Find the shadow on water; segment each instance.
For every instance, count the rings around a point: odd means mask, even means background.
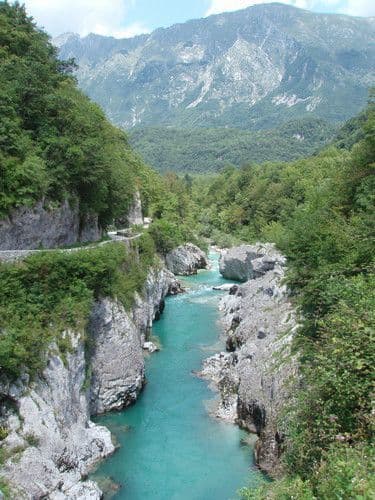
[[[262,479],[262,474],[253,467],[252,448],[245,432],[233,425],[211,418],[208,414],[205,403],[215,396],[204,381],[194,376],[193,372],[199,370],[203,359],[223,348],[223,344],[219,345],[220,328],[218,318],[218,302],[221,292],[212,291],[212,286],[226,282],[218,273],[217,254],[211,254],[212,268],[182,280],[188,289],[186,294],[167,298],[165,311],[160,320],[154,324],[153,334],[159,338],[162,349],[146,360],[147,384],[137,403],[131,408],[99,418],[97,422],[110,428],[121,447],[115,454],[104,462],[93,476],[106,491],[106,498],[118,500],[226,500],[237,498],[236,490],[245,485],[256,486]],[[115,483],[121,486],[118,491],[115,487]],[[102,479],[107,477],[107,485]]]

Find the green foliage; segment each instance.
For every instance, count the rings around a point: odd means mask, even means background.
[[[11,499],[11,494],[8,482],[1,478],[0,479],[0,492],[2,492],[6,500],[7,499]]]
[[[273,130],[254,131],[229,128],[221,128],[211,129],[207,128],[193,129],[158,128],[136,129],[130,133],[130,141],[134,148],[142,154],[146,161],[156,169],[162,172],[170,171],[200,173],[217,172],[225,166],[230,164],[239,167],[248,162],[283,161],[288,161],[307,156],[322,148],[331,138],[336,128],[321,120],[307,118],[302,120],[293,120]]]
[[[334,498],[345,500],[359,499],[364,500],[372,500],[375,487],[375,457],[373,448],[365,446],[350,447],[346,445],[337,444],[329,449],[321,463],[314,470],[309,479],[303,479],[298,476],[287,477],[273,483],[262,486],[256,490],[244,488],[239,492],[242,500],[330,500]]]
[[[33,21],[25,12],[25,8],[16,2],[13,6],[1,0],[0,5],[0,207],[0,216],[6,214],[14,207],[30,205],[43,198],[59,201],[69,198],[79,201],[81,213],[97,213],[103,226],[126,212],[133,197],[138,177],[145,177],[146,168],[140,159],[132,153],[124,133],[110,125],[100,108],[88,100],[76,87],[76,83],[70,75],[72,61],[60,62],[57,58],[55,49],[44,32],[38,29]]]
[[[7,429],[1,426],[0,427],[0,441],[4,440],[8,436],[9,432]]]
[[[32,373],[44,366],[46,349],[55,339],[62,352],[67,352],[70,348],[69,341],[64,334],[68,329],[83,332],[85,328],[91,306],[94,300],[106,296],[115,297],[127,307],[132,305],[135,291],[141,291],[150,265],[154,262],[155,249],[152,239],[146,234],[133,242],[132,248],[128,251],[123,243],[111,243],[92,249],[73,251],[54,251],[35,254],[20,263],[0,265],[1,288],[0,295],[0,367],[11,376],[17,376],[22,367],[27,367]]]
[[[301,387],[281,418],[280,425],[285,435],[283,461],[287,477],[256,493],[244,492],[244,498],[332,498],[332,492],[339,498],[370,498],[371,487],[367,465],[362,464],[373,435],[373,410],[371,398],[373,384],[375,313],[374,245],[375,223],[375,181],[374,170],[375,148],[375,111],[372,93],[370,103],[362,121],[361,140],[349,150],[330,148],[311,158],[292,163],[245,167],[239,170],[228,168],[208,182],[196,178],[194,188],[195,203],[204,207],[203,216],[211,231],[222,230],[247,240],[264,239],[275,241],[288,259],[288,282],[296,304],[301,310],[302,324],[294,340],[294,349],[300,356]]]
[[[179,245],[188,242],[194,243],[204,249],[206,245],[202,238],[197,237],[201,230],[197,224],[196,217],[197,208],[191,199],[192,179],[187,175],[183,178],[173,173],[169,173],[160,178],[158,188],[154,191],[150,205],[150,213],[154,220],[148,232],[154,240],[157,251],[163,255]]]
[[[26,435],[25,438],[29,446],[34,447],[38,447],[40,441],[38,437],[31,433],[30,433]]]

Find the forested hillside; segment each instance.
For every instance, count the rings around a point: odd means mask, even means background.
[[[13,7],[2,1],[0,7],[0,192],[0,215],[5,215],[14,207],[30,205],[44,198],[59,202],[65,199],[78,199],[81,212],[97,213],[103,226],[117,216],[125,213],[133,196],[138,175],[145,168],[140,160],[130,151],[125,134],[114,128],[106,119],[103,112],[77,89],[76,83],[70,74],[75,65],[71,62],[60,62],[56,56],[56,51],[49,41],[47,34],[38,29],[20,5]]]
[[[164,172],[169,171],[199,173],[217,172],[227,165],[231,165],[239,167],[249,162],[260,163],[268,161],[289,161],[302,157],[308,156],[319,150],[332,138],[336,128],[322,120],[305,118],[300,120],[294,120],[275,129],[254,132],[244,130],[227,128],[215,129],[206,128],[198,129],[180,129],[159,127],[144,129],[134,129],[129,132],[130,143],[142,156],[149,164],[159,171]]]
[[[131,306],[135,291],[142,290],[149,269],[157,252],[164,253],[183,242],[194,239],[186,195],[179,196],[178,179],[174,177],[163,179],[131,151],[125,133],[110,125],[99,107],[82,94],[71,75],[72,63],[59,61],[46,33],[37,28],[22,6],[0,2],[0,221],[15,207],[33,206],[39,200],[57,204],[66,199],[79,204],[80,212],[97,213],[104,228],[126,212],[137,188],[141,193],[144,211],[155,216],[154,226],[128,249],[116,244],[69,253],[56,251],[35,254],[21,263],[0,263],[0,371],[14,378],[24,369],[32,373],[43,368],[50,343],[55,339],[62,352],[70,349],[62,332],[68,328],[84,329],[93,301],[103,296],[115,296],[127,307]]]
[[[275,498],[331,499],[333,492],[336,498],[371,498],[374,490],[374,454],[372,446],[373,412],[371,401],[374,359],[373,331],[375,327],[374,262],[375,212],[374,208],[375,176],[375,106],[372,92],[369,108],[359,119],[349,122],[340,135],[340,144],[350,145],[353,135],[361,139],[350,148],[341,150],[331,147],[322,151],[319,155],[292,163],[270,163],[259,166],[246,166],[241,169],[227,168],[219,175],[207,179],[197,178],[194,190],[202,231],[220,240],[220,230],[246,241],[262,240],[275,242],[288,258],[288,282],[296,305],[300,308],[303,321],[294,342],[294,350],[301,362],[301,388],[281,418],[281,425],[284,430],[284,478],[256,491],[244,489],[242,497],[265,499]]]

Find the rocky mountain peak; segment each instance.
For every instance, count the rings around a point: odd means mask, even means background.
[[[267,128],[276,126],[291,119],[309,116],[335,122],[342,121],[358,112],[366,102],[368,89],[375,81],[373,69],[375,32],[373,20],[333,14],[319,14],[277,3],[252,6],[240,11],[215,15],[157,30],[149,34],[123,40],[95,35],[80,38],[73,34],[62,35],[55,41],[63,58],[75,57],[79,65],[77,77],[81,86],[88,95],[102,105],[113,122],[125,128],[140,126],[212,127],[225,126],[245,128]]]

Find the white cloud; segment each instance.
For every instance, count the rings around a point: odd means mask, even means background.
[[[281,0],[282,3],[310,10],[322,10],[353,15],[356,16],[375,16],[375,4],[374,0]],[[233,11],[245,8],[249,6],[273,2],[275,0],[211,0],[210,5],[205,15],[217,14],[223,12]]]
[[[270,3],[274,0],[211,0],[211,4],[208,10],[207,9],[206,15],[216,14],[218,13],[238,10],[254,5],[268,3]],[[282,2],[283,3],[294,5],[299,7],[306,8],[309,1],[307,0],[291,0]]]
[[[350,0],[344,3],[346,4],[342,12],[344,13],[356,16],[375,16],[375,4],[374,0]]]
[[[117,38],[130,38],[142,34],[151,32],[146,26],[138,22],[136,22],[119,29],[115,31],[109,31],[105,32],[95,31],[95,33],[105,35],[109,35],[113,36]]]
[[[51,34],[55,36],[65,32],[76,32],[83,36],[91,32],[105,35],[109,35],[119,37],[127,37],[150,31],[140,23],[134,23],[130,25],[126,26],[126,16],[130,7],[134,4],[136,0],[23,0],[26,6],[28,13],[34,17],[38,25],[43,27]]]

